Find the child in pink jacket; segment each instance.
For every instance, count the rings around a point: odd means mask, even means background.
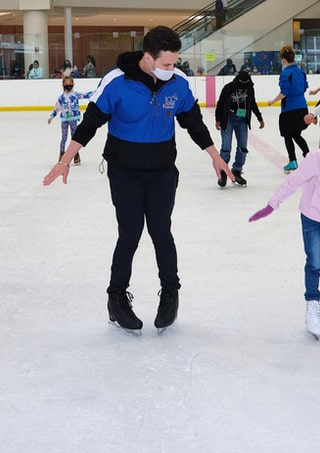
[[[320,336],[320,294],[319,287],[320,265],[320,149],[309,153],[296,170],[288,176],[275,192],[269,201],[267,206],[250,217],[249,222],[255,221],[272,213],[283,202],[302,187],[303,191],[300,201],[299,208],[301,215],[302,230],[306,260],[304,271],[305,275],[305,291],[304,295],[306,302],[306,316],[305,320],[307,329],[318,340]]]

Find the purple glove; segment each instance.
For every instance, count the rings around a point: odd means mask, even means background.
[[[249,218],[249,222],[256,221],[271,214],[272,213],[274,209],[269,205],[268,205],[262,209],[258,211],[253,215]]]

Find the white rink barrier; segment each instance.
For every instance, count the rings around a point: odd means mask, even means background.
[[[62,79],[42,79],[40,80],[0,80],[0,111],[21,110],[48,110],[52,109],[58,97],[62,92]],[[222,88],[225,84],[233,80],[233,76],[199,76],[188,78],[191,87],[200,105],[206,107],[214,107],[217,99]],[[276,96],[279,91],[278,81],[279,75],[258,75],[252,77],[254,84],[257,103],[261,106],[266,106],[268,101]],[[308,92],[310,89],[314,90],[320,86],[320,75],[316,74],[311,74],[307,76],[309,84],[309,89],[306,94],[306,97],[309,105],[315,105],[320,96],[310,96]],[[97,87],[100,79],[75,79],[75,90],[82,92],[93,90]],[[82,109],[87,104],[88,100],[81,100]]]

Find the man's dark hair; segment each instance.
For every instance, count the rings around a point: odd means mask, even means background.
[[[151,54],[154,59],[158,58],[161,51],[179,52],[181,48],[181,42],[178,34],[172,29],[165,26],[158,26],[151,29],[145,36],[143,42],[143,51]]]

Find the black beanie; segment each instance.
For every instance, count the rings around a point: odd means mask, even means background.
[[[242,83],[247,83],[251,80],[248,71],[240,71],[238,75],[236,76],[238,81]]]

